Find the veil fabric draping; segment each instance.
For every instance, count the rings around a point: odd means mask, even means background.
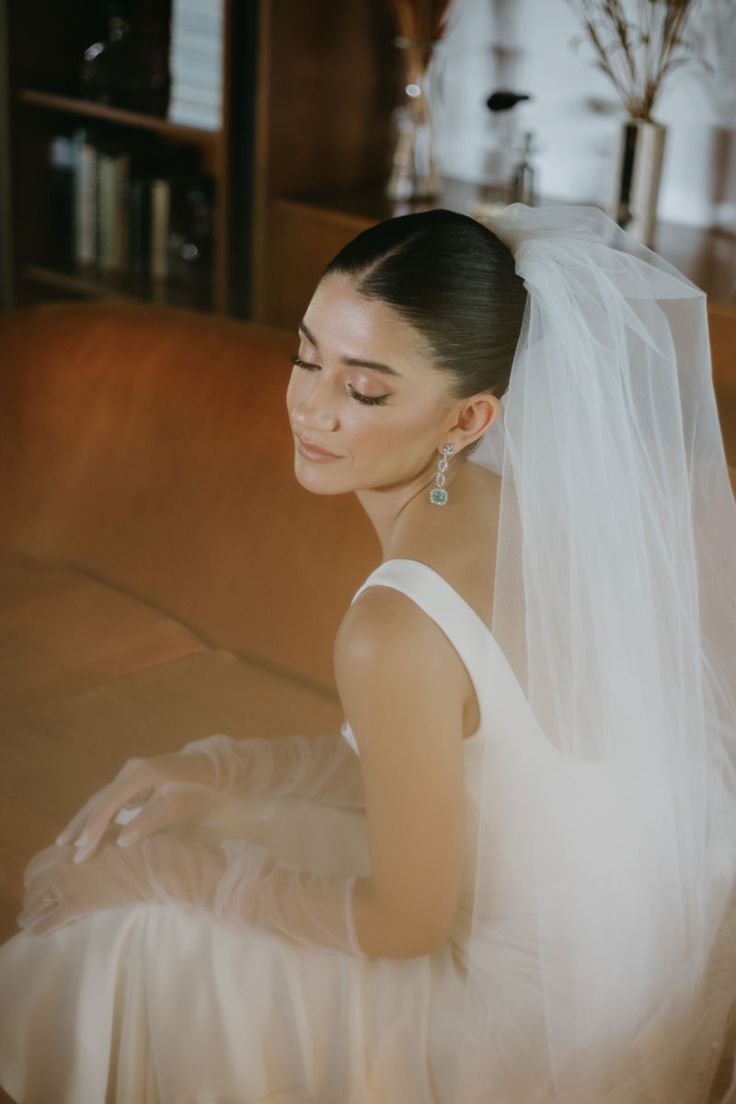
[[[547,748],[547,770],[531,782],[539,824],[521,841],[528,866],[501,878],[494,843],[497,763],[486,746],[480,783],[476,874],[458,1087],[452,1104],[559,1101],[569,1104],[698,1104],[705,1099],[736,1004],[736,519],[713,388],[705,293],[594,207],[530,207],[516,203],[485,223],[510,249],[529,296],[502,411],[470,458],[503,475],[491,628],[528,702],[528,730],[517,737]],[[523,1027],[526,1057],[503,1051],[496,955],[519,951],[518,985],[505,1010],[512,1018],[520,987],[542,993],[539,1014]]]

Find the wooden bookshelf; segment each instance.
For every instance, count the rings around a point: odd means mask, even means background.
[[[218,144],[221,138],[221,131],[183,125],[164,118],[128,110],[75,97],[44,92],[29,88],[21,88],[16,93],[17,99],[22,103],[33,105],[44,109],[91,119],[95,118],[117,123],[124,126],[153,131],[167,137],[200,145],[206,150]]]
[[[234,217],[229,207],[229,176],[228,153],[224,132],[182,125],[167,119],[84,100],[79,98],[22,87],[16,94],[20,120],[26,137],[17,153],[19,163],[30,168],[34,162],[38,170],[16,175],[19,197],[16,204],[20,217],[20,233],[17,277],[20,302],[37,301],[45,297],[45,288],[65,290],[78,297],[113,297],[137,298],[229,314],[231,294],[228,277],[230,230]],[[118,136],[122,146],[136,133],[156,134],[172,150],[193,147],[198,151],[201,169],[214,180],[216,201],[213,212],[214,253],[210,276],[197,288],[172,280],[163,281],[122,272],[109,274],[92,266],[56,267],[44,262],[47,226],[32,218],[31,203],[24,203],[21,177],[35,176],[32,202],[37,212],[44,207],[37,187],[43,187],[42,151],[44,142],[60,127],[66,129],[85,120],[98,120],[110,125],[109,136]],[[34,142],[41,143],[42,149],[34,148]]]
[[[124,273],[116,274],[100,272],[93,267],[80,266],[74,270],[65,271],[31,264],[25,266],[26,277],[40,287],[47,287],[54,298],[100,298],[130,300],[145,300],[163,304],[187,307],[191,309],[209,310],[213,307],[207,297],[207,291],[188,287],[174,282]]]
[[[243,205],[232,205],[231,137],[229,103],[234,96],[249,96],[248,74],[233,88],[228,54],[233,48],[233,32],[241,16],[234,17],[234,0],[223,0],[222,112],[216,130],[181,124],[154,113],[87,98],[80,84],[83,49],[95,40],[103,23],[97,12],[105,6],[85,0],[59,5],[50,0],[30,5],[18,5],[1,0],[9,59],[5,78],[10,131],[4,152],[10,163],[9,205],[13,229],[10,290],[6,305],[19,305],[63,297],[120,297],[159,301],[221,313],[232,313],[235,298],[247,312],[248,287],[233,287],[231,254],[243,232],[240,225],[250,214]],[[54,230],[50,201],[51,176],[50,147],[53,140],[66,139],[85,127],[93,145],[99,141],[123,153],[140,147],[144,136],[161,167],[150,175],[166,179],[170,157],[187,152],[196,172],[209,179],[212,197],[210,258],[202,261],[201,272],[193,266],[192,279],[161,279],[124,270],[127,266],[79,265],[66,256],[61,263],[51,247]],[[136,8],[148,34],[155,28],[161,51],[166,52],[171,0],[144,0]],[[250,73],[251,100],[254,81]]]
[[[384,175],[392,105],[397,101],[399,67],[390,7],[357,0],[341,0],[338,13],[333,0],[224,0],[221,125],[215,130],[181,124],[156,114],[89,99],[80,91],[79,73],[82,51],[89,42],[89,11],[104,6],[97,0],[40,0],[26,5],[0,0],[0,21],[8,63],[0,72],[0,122],[4,101],[8,126],[0,128],[0,164],[8,173],[8,186],[0,192],[0,228],[13,227],[6,235],[6,277],[0,286],[3,307],[60,298],[119,297],[163,302],[247,318],[264,318],[272,273],[274,199],[306,189],[377,186]],[[50,143],[56,135],[96,128],[113,143],[133,147],[138,140],[157,143],[163,160],[185,149],[195,152],[202,170],[214,181],[212,270],[201,288],[159,281],[126,272],[104,272],[94,266],[54,262],[50,246],[53,230],[49,214]],[[137,10],[148,18],[167,18],[172,0],[138,0]]]

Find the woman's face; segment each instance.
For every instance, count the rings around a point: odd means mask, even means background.
[[[332,494],[405,485],[428,469],[432,473],[447,430],[453,423],[459,400],[452,397],[450,377],[432,366],[431,354],[422,336],[386,303],[360,295],[351,276],[330,273],[318,285],[299,328],[299,347],[287,392],[287,407],[295,442],[295,475],[302,486],[315,493]]]

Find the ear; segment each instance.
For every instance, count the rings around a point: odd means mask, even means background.
[[[496,417],[500,415],[501,407],[500,400],[489,392],[481,392],[464,400],[455,410],[455,423],[448,427],[444,440],[451,441],[455,448],[456,454],[463,448],[478,439],[490,426]]]

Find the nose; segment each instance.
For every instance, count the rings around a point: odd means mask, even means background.
[[[336,428],[338,419],[333,409],[329,395],[325,389],[319,385],[317,380],[313,379],[308,386],[301,391],[298,397],[291,407],[291,414],[293,422],[306,430],[313,428],[323,432],[328,432]]]

